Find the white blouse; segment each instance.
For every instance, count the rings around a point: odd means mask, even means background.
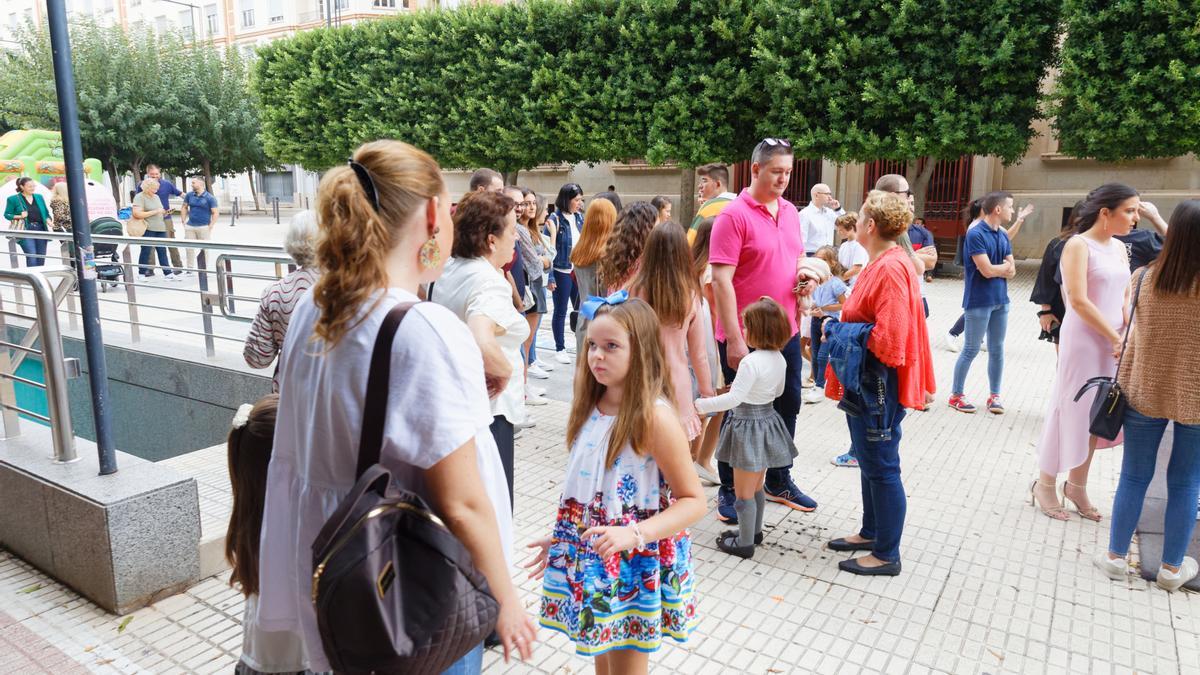
[[[311,338],[319,311],[308,293],[296,305],[279,360],[280,396],[274,449],[268,473],[259,568],[260,590],[256,629],[269,633],[290,632],[299,635],[305,654],[299,669],[326,671],[331,669],[323,651],[311,598],[312,542],[354,484],[369,365],[377,333],[386,313],[399,302],[418,300],[414,294],[393,288],[330,349]],[[388,405],[380,462],[391,471],[396,484],[429,500],[423,472],[474,438],[478,467],[493,508],[504,555],[511,562],[512,520],[504,471],[489,427],[492,421],[479,349],[463,323],[443,307],[423,302],[408,313],[393,342]]]
[[[783,393],[787,365],[786,360],[779,351],[756,350],[743,358],[737,369],[735,378],[728,392],[714,397],[696,400],[697,410],[703,415],[732,409],[743,403],[756,404],[771,403]]]
[[[513,304],[511,286],[501,272],[483,258],[466,259],[452,258],[447,262],[442,275],[434,285],[432,300],[448,309],[464,322],[474,315],[486,316],[505,332],[495,337],[514,371],[504,390],[491,403],[492,416],[505,416],[510,423],[517,424],[525,421],[524,363],[521,354],[521,347],[530,334],[528,322]]]

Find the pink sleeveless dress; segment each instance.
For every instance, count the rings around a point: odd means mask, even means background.
[[[1073,469],[1087,460],[1090,434],[1088,430],[1090,407],[1095,396],[1095,389],[1090,390],[1077,402],[1072,399],[1089,378],[1115,375],[1116,363],[1109,340],[1097,332],[1073,310],[1068,301],[1061,328],[1059,358],[1056,377],[1039,446],[1039,467],[1043,472],[1053,475]],[[1123,331],[1125,294],[1131,276],[1123,242],[1113,239],[1106,245],[1098,243],[1087,237],[1080,237],[1088,245],[1087,280],[1087,295],[1111,327],[1119,333]],[[1114,440],[1097,439],[1097,449],[1123,444],[1123,435]]]

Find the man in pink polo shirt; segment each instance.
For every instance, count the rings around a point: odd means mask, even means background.
[[[715,218],[710,241],[710,261],[713,271],[713,288],[718,322],[716,336],[726,381],[731,382],[741,361],[749,351],[740,329],[741,310],[763,296],[773,297],[784,307],[791,325],[792,337],[782,352],[787,362],[784,393],[773,402],[791,436],[795,436],[796,419],[801,405],[801,348],[797,328],[796,305],[792,290],[795,284],[797,260],[805,255],[798,212],[794,205],[782,197],[789,183],[794,161],[791,145],[787,140],[768,138],[756,145],[751,160],[751,184]],[[765,492],[768,499],[802,511],[812,511],[818,505],[794,484],[789,468],[767,469]],[[736,522],[731,466],[722,462],[717,464],[722,484],[718,494],[718,517],[725,522]]]

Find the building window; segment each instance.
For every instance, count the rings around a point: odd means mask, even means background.
[[[254,9],[247,9],[242,11],[242,27],[254,27]]]
[[[205,6],[204,10],[205,14],[205,26],[209,35],[216,35],[220,33],[219,28],[219,18],[217,5],[211,4]]]
[[[269,23],[274,24],[284,22],[284,12],[282,0],[271,0],[268,7],[269,15]]]
[[[373,6],[379,8],[396,8],[396,0],[373,0]]]

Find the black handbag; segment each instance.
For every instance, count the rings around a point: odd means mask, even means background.
[[[1086,391],[1093,387],[1097,389],[1096,396],[1090,409],[1089,420],[1089,432],[1093,435],[1111,441],[1116,439],[1121,432],[1128,404],[1124,393],[1118,381],[1120,370],[1130,331],[1134,319],[1141,287],[1148,270],[1143,270],[1138,280],[1133,297],[1129,320],[1126,326],[1116,372],[1113,377],[1102,376],[1090,378],[1074,397],[1074,401],[1079,401]]]
[[[417,494],[396,487],[387,468],[378,463],[384,435],[393,337],[408,310],[416,303],[400,303],[385,316],[372,352],[357,463],[357,483],[325,524],[313,544],[312,596],[324,651],[334,671],[351,675],[373,673],[439,674],[479,644],[493,631],[500,609],[485,580],[472,563],[470,554]]]

